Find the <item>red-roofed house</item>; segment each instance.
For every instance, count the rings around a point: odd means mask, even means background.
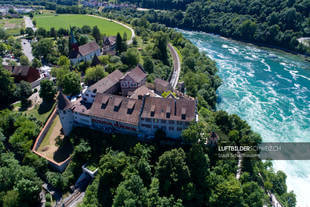
[[[7,70],[11,73],[15,80],[15,82],[19,82],[22,80],[26,81],[31,83],[32,82],[40,78],[40,72],[36,69],[30,66],[8,66],[4,65],[3,68]]]
[[[122,93],[122,95],[126,96],[127,95],[129,91],[134,91],[141,86],[145,84],[147,75],[144,71],[142,67],[143,66],[137,65],[135,68],[126,73],[125,74],[120,80],[120,84]]]

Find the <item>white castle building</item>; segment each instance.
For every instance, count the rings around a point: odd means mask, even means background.
[[[72,102],[61,92],[58,97],[58,111],[65,136],[69,134],[74,126],[78,126],[87,127],[91,129],[103,131],[109,133],[115,132],[148,136],[154,136],[155,132],[160,129],[164,131],[167,137],[174,138],[179,138],[183,130],[187,128],[191,122],[198,121],[198,118],[195,99],[188,97],[174,97],[164,98],[145,86],[146,77],[147,75],[139,64],[137,67],[124,74],[118,70],[115,71],[91,86],[84,92],[80,98]]]

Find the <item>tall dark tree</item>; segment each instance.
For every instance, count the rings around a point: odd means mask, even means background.
[[[14,84],[14,80],[10,73],[6,70],[1,67],[3,66],[0,66],[0,106],[4,106],[10,103],[14,98],[14,92],[16,85]]]
[[[98,44],[101,39],[101,34],[99,28],[96,26],[94,26],[92,30],[92,35],[95,39]]]

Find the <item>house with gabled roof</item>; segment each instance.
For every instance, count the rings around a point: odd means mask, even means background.
[[[101,52],[100,47],[95,41],[93,41],[80,46],[75,50],[72,50],[69,55],[70,61],[73,63],[71,64],[76,64],[83,61],[90,61],[94,58],[95,54],[96,56],[100,56]]]
[[[120,79],[120,83],[122,95],[126,96],[128,93],[129,92],[135,91],[138,88],[145,84],[147,75],[141,65],[137,65],[135,68],[125,73],[123,77]]]

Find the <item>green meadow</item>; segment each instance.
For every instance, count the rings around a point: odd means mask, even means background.
[[[53,15],[49,16],[43,15],[38,15],[33,18],[36,22],[36,26],[37,28],[41,27],[47,30],[48,30],[53,27],[56,29],[63,28],[69,29],[71,25],[72,26],[83,27],[81,26],[87,25],[91,27],[97,25],[100,30],[101,34],[106,34],[107,36],[116,35],[118,31],[122,36],[125,31],[130,39],[131,34],[130,30],[114,22],[99,18],[91,16],[83,15],[69,15],[65,14],[63,15]]]

